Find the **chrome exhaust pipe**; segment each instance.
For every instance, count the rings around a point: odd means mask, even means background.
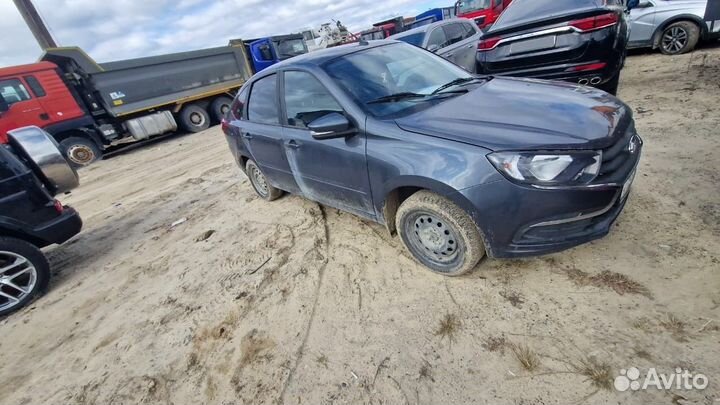
[[[587,85],[589,82],[590,81],[586,78],[582,78],[578,80],[578,84],[583,85]]]
[[[592,85],[596,85],[600,83],[601,81],[601,77],[593,77],[590,81],[590,82]]]

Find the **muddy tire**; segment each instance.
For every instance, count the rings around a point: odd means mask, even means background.
[[[265,176],[261,171],[257,164],[252,160],[248,160],[246,166],[246,173],[254,189],[258,196],[267,201],[272,201],[282,196],[283,191],[272,186],[267,180]]]
[[[180,125],[185,131],[193,133],[199,132],[209,128],[211,119],[207,111],[197,104],[188,104],[183,107],[178,116]]]
[[[678,55],[692,51],[698,43],[700,36],[700,29],[697,24],[689,21],[679,21],[666,27],[660,34],[658,45],[662,53],[668,55]]]
[[[59,148],[69,163],[75,168],[87,166],[96,161],[101,159],[103,154],[102,151],[93,140],[81,137],[69,137],[59,142]]]
[[[214,123],[220,123],[230,109],[233,100],[228,97],[218,97],[211,102],[209,111],[212,119]]]
[[[21,308],[31,302],[35,297],[44,292],[47,288],[50,276],[49,265],[45,257],[38,247],[17,238],[0,237],[0,316],[7,315]]]
[[[459,276],[467,273],[474,269],[478,263],[485,255],[485,248],[478,228],[468,213],[446,198],[428,191],[419,191],[404,201],[399,208],[396,217],[396,228],[401,239],[407,250],[418,262],[439,274],[449,276]]]

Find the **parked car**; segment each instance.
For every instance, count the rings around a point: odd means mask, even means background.
[[[673,55],[685,53],[692,51],[700,40],[708,40],[720,37],[720,2],[709,2],[705,0],[642,0],[636,7],[631,10],[631,30],[628,47],[633,48],[650,47],[654,49],[659,48],[662,53],[669,55]]]
[[[21,308],[46,289],[50,276],[49,264],[40,249],[49,245],[63,243],[81,230],[82,222],[78,213],[71,207],[63,205],[52,197],[75,187],[79,184],[78,175],[61,154],[53,137],[38,127],[25,127],[8,132],[8,143],[0,143],[0,317]]]
[[[437,56],[399,41],[380,41],[332,48],[294,58],[262,71],[241,88],[223,125],[230,149],[260,198],[271,201],[288,192],[385,224],[390,232],[397,232],[411,256],[431,270],[447,275],[459,275],[472,270],[483,256],[508,258],[556,252],[605,236],[626,202],[643,143],[636,133],[630,108],[606,92],[574,84],[505,77],[478,77]]]
[[[479,43],[477,56],[478,72],[487,74],[516,76],[563,80],[598,87],[612,94],[616,94],[621,69],[624,63],[628,34],[628,25],[622,0],[513,0],[498,19],[485,33]]]
[[[481,35],[480,30],[470,19],[448,19],[421,26],[392,36],[388,39],[399,40],[428,50],[437,54],[470,72],[475,72],[477,45]]]

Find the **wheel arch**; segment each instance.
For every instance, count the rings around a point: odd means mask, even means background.
[[[8,226],[4,223],[0,223],[0,237],[7,237],[22,240],[31,244],[39,248],[41,248],[49,245],[49,243],[39,238],[33,236],[21,231]]]
[[[53,136],[57,142],[61,142],[66,139],[72,137],[76,137],[85,138],[90,140],[94,142],[97,147],[101,150],[105,150],[105,146],[102,141],[102,140],[95,130],[86,128],[78,128],[60,132],[53,134]]]
[[[392,235],[396,233],[395,219],[397,211],[401,204],[409,197],[419,191],[424,190],[430,191],[449,199],[464,210],[477,222],[477,213],[472,204],[457,190],[450,186],[437,180],[429,178],[414,176],[403,176],[396,179],[385,187],[382,200],[377,210],[380,214],[381,220]]]
[[[681,14],[672,17],[668,19],[656,28],[653,34],[652,39],[652,49],[658,49],[662,33],[668,26],[675,23],[684,21],[691,22],[698,26],[700,30],[700,39],[704,38],[706,35],[707,28],[703,20],[699,17],[695,15],[691,14]]]

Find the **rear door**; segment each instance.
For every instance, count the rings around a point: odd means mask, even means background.
[[[641,0],[636,8],[633,8],[630,13],[631,23],[631,28],[628,43],[629,46],[633,47],[650,45],[652,42],[652,37],[656,28],[655,23],[656,12],[657,8],[653,2],[648,0]]]
[[[283,132],[280,123],[280,113],[278,97],[277,74],[272,74],[255,81],[252,85],[248,102],[246,119],[234,122],[245,144],[256,163],[272,185],[283,190],[292,192],[297,191],[297,185],[294,180],[285,152],[283,144]]]
[[[49,116],[43,109],[37,98],[32,96],[27,86],[20,77],[13,77],[0,80],[0,93],[9,106],[9,110],[0,116],[0,133],[4,134],[9,130],[30,125],[45,126],[49,120]]]
[[[459,64],[458,59],[462,52],[463,40],[465,36],[465,30],[460,22],[451,22],[446,24],[442,25],[442,29],[444,30],[446,39],[445,46],[441,48],[438,52],[442,57],[454,63]]]

